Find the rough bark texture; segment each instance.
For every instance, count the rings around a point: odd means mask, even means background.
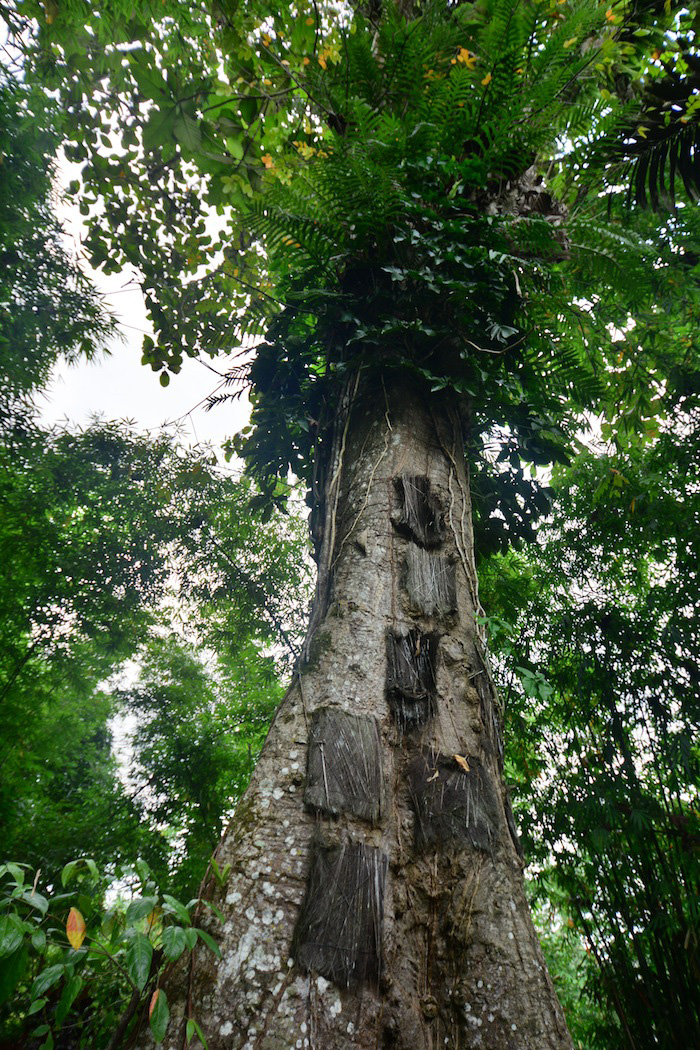
[[[503,754],[498,703],[475,622],[477,599],[472,547],[470,502],[460,422],[446,400],[433,406],[411,385],[396,382],[392,389],[349,393],[337,425],[325,486],[319,593],[305,661],[276,717],[252,781],[216,856],[220,867],[232,864],[228,883],[207,892],[225,912],[226,924],[211,926],[223,953],[219,963],[203,948],[176,975],[169,990],[174,1021],[165,1046],[182,1047],[185,1017],[193,1011],[213,1050],[290,1050],[486,1048],[490,1050],[571,1050],[572,1045],[532,927],[501,772]]]

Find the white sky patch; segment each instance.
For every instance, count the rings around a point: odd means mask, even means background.
[[[156,430],[164,426],[178,428],[183,442],[190,445],[209,443],[216,447],[248,423],[250,406],[245,395],[205,412],[206,399],[222,384],[222,377],[215,372],[226,373],[230,363],[229,358],[195,360],[185,357],[180,374],[172,376],[168,388],[161,387],[158,373],[140,363],[143,336],[152,333],[136,272],[131,269],[112,275],[106,275],[89,267],[82,248],[84,226],[77,206],[59,198],[57,212],[65,231],[67,248],[81,259],[82,268],[105,298],[106,307],[116,315],[123,340],[115,340],[109,355],[97,360],[70,365],[62,362],[55,368],[49,383],[38,399],[40,421],[47,424],[59,423],[86,426],[93,419],[133,421],[140,430]],[[72,176],[70,171],[58,172],[65,185]]]

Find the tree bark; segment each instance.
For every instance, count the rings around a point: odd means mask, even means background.
[[[461,423],[450,398],[437,399],[407,379],[371,389],[350,381],[336,422],[323,493],[319,586],[306,655],[272,726],[250,785],[217,852],[218,865],[232,865],[227,884],[207,889],[226,914],[226,923],[210,927],[221,945],[222,961],[200,948],[169,990],[174,1019],[165,1046],[182,1047],[188,1000],[212,1050],[291,1050],[486,1048],[490,1050],[571,1050],[572,1044],[534,932],[522,886],[522,869],[502,776],[501,715],[475,616],[478,607],[468,480]]]

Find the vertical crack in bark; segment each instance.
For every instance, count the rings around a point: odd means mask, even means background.
[[[331,582],[338,506],[340,499],[341,479],[345,458],[347,440],[351,417],[359,386],[361,374],[359,369],[355,374],[348,377],[339,398],[339,408],[332,425],[328,461],[326,470],[328,479],[323,487],[323,509],[317,517],[321,519],[317,547],[318,555],[317,559],[318,571],[315,596],[308,630],[302,651],[302,662],[308,661],[310,646],[317,626],[327,611]]]

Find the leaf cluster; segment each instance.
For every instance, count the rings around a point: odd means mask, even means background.
[[[214,905],[196,898],[185,904],[171,895],[159,892],[147,864],[141,859],[116,880],[101,873],[93,859],[81,859],[68,862],[61,873],[61,888],[49,887],[45,895],[37,891],[40,871],[31,883],[32,872],[25,865],[9,862],[0,866],[0,1005],[4,1033],[14,1040],[31,1037],[42,1050],[53,1050],[54,1045],[104,1045],[117,1050],[139,1026],[148,1003],[148,1024],[154,1040],[161,1044],[168,1030],[169,1014],[166,992],[159,986],[165,970],[200,942],[219,957],[219,947],[208,932],[192,923],[204,904],[218,912]],[[188,1025],[188,1043],[195,1031],[206,1048],[206,1042],[194,1017]],[[115,885],[123,891],[129,885],[131,897],[114,899]],[[123,1014],[117,1009],[121,998],[127,1005]]]
[[[695,394],[646,448],[635,443],[623,452],[583,456],[558,479],[554,518],[542,531],[541,545],[482,565],[482,598],[505,618],[517,591],[522,614],[514,628],[494,640],[502,658],[509,746],[507,767],[529,852],[539,869],[539,893],[559,902],[564,918],[591,954],[585,969],[587,991],[606,1007],[607,1020],[595,1020],[590,1044],[605,1046],[614,1038],[631,1047],[693,1045],[700,1031],[694,992],[697,968],[700,879],[698,864],[698,664],[697,504],[700,420]]]

